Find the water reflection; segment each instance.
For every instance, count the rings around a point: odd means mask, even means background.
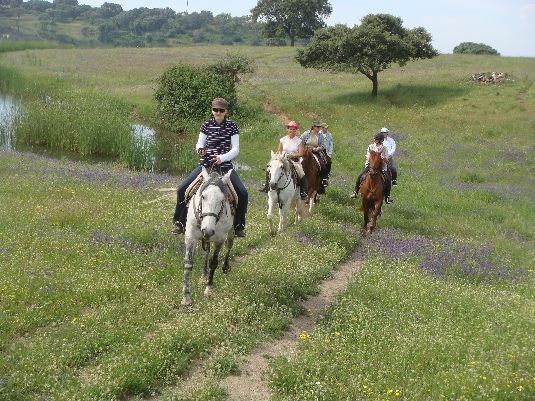
[[[143,138],[154,138],[155,136],[155,130],[149,127],[139,124],[134,124],[133,123],[132,128],[134,135],[139,135]]]
[[[3,94],[0,93],[0,149],[5,150],[12,150],[14,143],[14,139],[13,134],[15,125],[20,119],[21,112],[20,107],[20,101],[14,100],[12,96]]]

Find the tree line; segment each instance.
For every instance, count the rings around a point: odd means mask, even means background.
[[[261,33],[263,22],[253,22],[252,16],[233,17],[229,14],[220,14],[215,16],[209,11],[204,11],[191,13],[175,11],[169,8],[139,8],[125,11],[119,4],[105,2],[99,7],[78,4],[78,0],[56,0],[52,3],[44,0],[30,0],[26,2],[19,0],[0,0],[0,20],[5,20],[2,24],[2,34],[10,34],[14,39],[29,40],[47,39],[77,45],[140,46],[162,46],[185,43],[205,43],[229,45],[237,44],[258,45],[286,45],[285,40],[265,41]],[[37,26],[34,32],[23,30],[17,21],[26,16],[35,18]],[[79,24],[78,35],[65,34],[66,29],[61,29],[63,24]]]

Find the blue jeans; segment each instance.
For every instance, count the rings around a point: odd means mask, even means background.
[[[391,171],[392,176],[392,180],[395,181],[397,180],[397,169],[393,158],[392,156],[389,160]]]
[[[242,230],[245,228],[246,219],[245,218],[247,210],[248,200],[248,193],[246,189],[235,170],[233,170],[230,177],[232,183],[238,197],[238,205],[235,220],[235,229]],[[189,185],[195,180],[202,170],[202,166],[199,164],[179,186],[177,190],[177,202],[172,223],[179,222],[185,226],[187,218],[187,208],[184,201],[185,197],[185,192]],[[221,170],[221,174],[225,174],[229,169]]]

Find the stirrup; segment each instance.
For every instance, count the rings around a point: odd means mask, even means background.
[[[308,198],[308,194],[304,192],[301,192],[300,194],[301,200],[307,200]]]
[[[386,204],[392,204],[393,202],[393,200],[389,197],[387,197],[385,201]]]
[[[353,192],[350,196],[351,199],[356,199],[358,198],[358,194],[357,192]]]

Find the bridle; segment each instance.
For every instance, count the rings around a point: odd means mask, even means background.
[[[284,163],[282,160],[281,162],[283,165],[279,176],[277,180],[276,179],[277,185],[277,196],[279,208],[281,209],[283,205],[282,204],[280,200],[280,192],[289,186],[292,181],[292,175],[291,171],[288,171],[284,185],[285,186],[279,187],[278,183],[285,174],[285,168]],[[270,182],[271,180],[272,172],[270,167],[269,176],[270,174]],[[269,191],[272,191],[271,187]],[[287,169],[290,170],[290,168]]]
[[[225,203],[227,198],[228,197],[224,196],[219,213],[210,212],[202,213],[202,194],[207,187],[211,185],[218,187],[225,196],[225,185],[220,178],[210,178],[209,180],[202,184],[198,191],[200,200],[198,205],[199,206],[195,207],[195,201],[196,195],[193,199],[193,206],[195,215],[197,222],[197,226],[200,230],[202,219],[205,217],[216,217],[216,225],[218,221],[219,221],[225,207]]]

